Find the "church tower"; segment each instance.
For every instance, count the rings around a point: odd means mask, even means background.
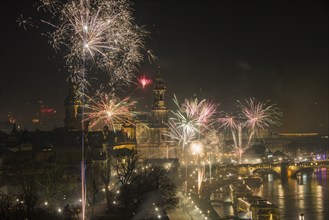
[[[159,66],[159,71],[157,76],[154,82],[154,88],[153,90],[155,94],[152,110],[152,123],[155,124],[160,125],[168,122],[168,111],[169,111],[167,107],[164,99],[166,90],[166,87],[160,71],[160,67]]]
[[[166,105],[165,98],[166,87],[162,76],[159,68],[158,74],[154,81],[153,85],[154,97],[153,104],[151,112],[151,116],[146,124],[142,123],[137,123],[136,130],[136,140],[137,144],[136,148],[138,153],[141,155],[141,158],[150,159],[162,159],[177,158],[176,154],[176,150],[177,146],[172,145],[168,138],[167,134],[169,130],[167,125],[168,119],[168,115],[169,111]]]
[[[78,88],[76,83],[70,82],[69,83],[68,95],[65,99],[64,105],[65,109],[64,127],[68,128],[73,129],[81,130],[81,119],[82,121],[81,108],[82,108],[81,101],[78,96]]]

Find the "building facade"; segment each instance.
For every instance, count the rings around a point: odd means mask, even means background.
[[[169,110],[166,105],[165,98],[166,87],[162,76],[160,70],[154,82],[154,95],[153,104],[152,108],[151,113],[142,113],[139,117],[139,122],[136,126],[136,134],[137,150],[141,157],[147,159],[162,159],[177,158],[176,147],[170,142],[168,136],[165,134],[168,133],[168,126],[167,126]]]

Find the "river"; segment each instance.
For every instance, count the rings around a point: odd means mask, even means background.
[[[282,179],[279,177],[274,177],[273,174],[267,174],[264,178],[263,184],[257,188],[252,188],[254,195],[262,197],[279,207],[280,214],[282,220],[298,220],[301,213],[303,213],[305,220],[329,220],[329,169],[323,168],[321,169],[315,169],[314,172],[301,173],[301,175],[295,178],[288,178]],[[233,211],[232,207],[229,205],[219,205],[215,208],[221,215],[231,215]]]

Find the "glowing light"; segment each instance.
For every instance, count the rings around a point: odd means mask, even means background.
[[[8,115],[8,120],[11,124],[15,124],[16,122],[16,117],[12,114],[14,113],[9,112]]]
[[[147,87],[146,86],[151,84],[152,82],[152,80],[148,78],[144,75],[142,75],[139,79],[138,77],[138,81],[142,87],[143,88]]]
[[[57,111],[53,108],[51,108],[45,105],[41,105],[40,109],[40,113],[41,112],[43,116],[49,114],[55,114],[56,112]]]
[[[33,124],[37,124],[41,122],[40,119],[36,118],[33,118],[32,121]]]
[[[191,149],[193,154],[199,154],[201,153],[203,149],[202,148],[202,144],[199,142],[193,142],[191,145]]]

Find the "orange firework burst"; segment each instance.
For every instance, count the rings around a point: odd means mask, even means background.
[[[88,97],[88,103],[90,103],[86,105],[86,114],[87,116],[85,120],[90,122],[90,127],[94,127],[99,124],[109,125],[114,131],[118,128],[121,128],[125,123],[129,123],[134,124],[133,117],[137,114],[133,109],[136,102],[129,100],[129,96],[121,100],[112,93],[108,94],[104,93],[98,93],[94,98]]]

